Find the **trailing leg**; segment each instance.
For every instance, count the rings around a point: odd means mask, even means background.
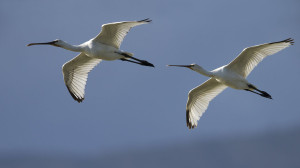
[[[154,65],[145,60],[141,60],[134,57],[133,57],[131,53],[123,52],[119,53],[118,54],[122,55],[127,58],[129,58],[135,60],[136,60],[136,61],[134,61],[126,59],[121,59],[122,61],[126,61],[138,64],[145,66],[155,67],[154,66]],[[138,61],[139,62],[135,62],[137,61]]]
[[[264,91],[262,91],[258,89],[254,86],[250,84],[248,85],[249,89],[245,89],[246,91],[250,91],[251,92],[259,95],[266,98],[272,99],[271,95]],[[257,91],[260,93],[254,92],[256,91]],[[254,89],[255,91],[253,91]]]
[[[272,99],[271,95],[264,91],[258,90],[258,89],[256,90],[262,94],[259,94],[263,97],[265,97],[271,99]]]
[[[130,60],[123,58],[119,59],[122,61],[125,61],[133,63],[143,65],[139,62],[138,62]]]

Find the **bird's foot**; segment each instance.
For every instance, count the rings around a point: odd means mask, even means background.
[[[140,64],[146,66],[154,67],[154,65],[153,64],[148,62],[149,61],[142,60],[141,59]]]
[[[262,93],[260,95],[263,97],[267,98],[272,99],[271,95],[264,91],[259,91]]]

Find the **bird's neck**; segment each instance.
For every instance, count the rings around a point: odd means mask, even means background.
[[[66,43],[68,42],[64,42],[57,47],[65,48],[64,49],[76,52],[81,52],[85,49],[80,45],[73,45]]]
[[[213,73],[204,69],[201,67],[200,67],[196,69],[192,69],[195,71],[205,76],[209,77],[213,77]]]

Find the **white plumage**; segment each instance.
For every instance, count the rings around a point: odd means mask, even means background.
[[[154,67],[152,64],[144,60],[140,60],[136,58],[134,58],[132,53],[126,52],[119,50],[121,44],[124,38],[131,28],[138,25],[145,24],[151,22],[150,18],[138,21],[130,21],[109,23],[102,26],[102,31],[94,38],[86,42],[79,45],[71,45],[61,40],[56,40],[51,42],[41,43],[31,43],[26,46],[37,45],[51,45],[63,48],[72,51],[77,52],[81,52],[76,57],[64,64],[62,68],[63,70],[64,81],[71,95],[76,101],[81,102],[84,100],[85,88],[86,82],[88,77],[88,73],[98,64],[103,60],[107,60],[107,61],[120,59],[118,60],[126,61],[138,64],[145,66],[149,66]]]
[[[212,78],[210,79],[209,79],[201,85],[194,88],[190,91],[188,95],[188,99],[186,107],[186,117],[187,123],[189,123],[193,126],[197,126],[197,123],[200,118],[206,110],[208,106],[210,101],[225,89],[227,88],[227,86],[219,82],[216,79]]]
[[[250,73],[258,64],[260,62],[267,56],[272,55],[289,46],[293,43],[293,39],[287,39],[282,41],[276,42],[263,44],[250,47],[244,49],[239,55],[239,56],[234,59],[231,63],[227,65],[227,69],[228,68],[232,70],[246,78]]]
[[[119,49],[122,42],[125,37],[132,27],[151,22],[151,20],[147,19],[143,19],[145,20],[138,21],[120,22],[110,23],[102,25],[102,29],[100,33],[94,38],[94,41],[111,46],[115,47],[115,48]]]
[[[186,67],[199,73],[206,76],[211,78],[189,92],[188,99],[186,107],[186,119],[187,125],[190,129],[197,127],[198,121],[208,107],[210,101],[228,87],[236,89],[249,91],[259,95],[267,98],[272,99],[272,97],[266,92],[258,89],[252,84],[247,81],[246,78],[258,63],[262,61],[266,57],[270,55],[274,54],[287,47],[293,44],[293,39],[290,38],[285,40],[277,42],[263,44],[250,47],[243,50],[232,62],[227,65],[223,66],[212,71],[207,71],[203,69],[203,68],[196,64],[186,65],[168,65],[171,66]]]
[[[76,100],[82,100],[84,99],[85,87],[88,76],[88,74],[95,66],[101,62],[101,59],[100,59],[89,57],[83,53],[80,53],[79,55],[74,58],[63,65],[62,69],[63,71],[64,81],[72,97]]]

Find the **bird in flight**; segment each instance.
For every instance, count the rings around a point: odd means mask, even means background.
[[[211,71],[207,71],[200,66],[196,64],[186,65],[169,65],[167,66],[185,67],[211,78],[206,81],[200,85],[190,91],[188,95],[188,99],[186,107],[186,119],[187,125],[189,129],[197,127],[198,121],[207,108],[210,101],[228,87],[235,89],[241,90],[245,90],[259,95],[266,98],[272,99],[271,95],[264,91],[260,90],[255,86],[247,81],[246,78],[250,73],[264,58],[268,56],[276,53],[293,44],[293,39],[289,38],[288,39],[281,41],[263,44],[250,47],[244,49],[233,61],[228,64]]]
[[[136,21],[130,21],[118,22],[110,23],[102,25],[102,29],[100,33],[94,38],[90,40],[79,45],[71,45],[64,41],[60,40],[55,40],[50,42],[40,43],[31,43],[26,46],[39,45],[51,45],[56,47],[60,47],[70,51],[79,52],[77,56],[63,65],[62,68],[64,79],[65,84],[68,90],[73,98],[80,103],[84,100],[85,91],[85,87],[89,72],[98,64],[103,60],[109,61],[114,60],[120,60],[134,63],[146,66],[154,67],[154,65],[146,61],[135,58],[132,53],[127,52],[120,50],[120,46],[124,38],[132,27],[148,23],[152,21],[148,17],[147,19]]]

